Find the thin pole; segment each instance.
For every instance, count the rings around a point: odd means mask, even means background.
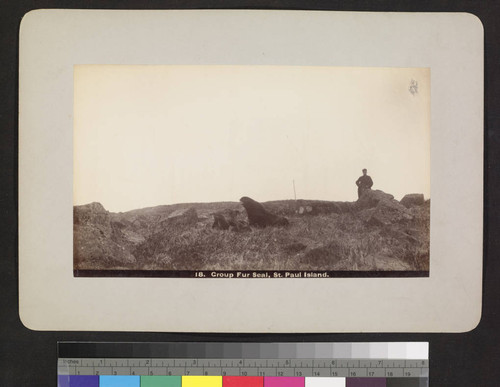
[[[293,179],[293,183],[294,195],[294,200],[296,201],[297,200],[296,197],[296,195],[295,182]]]

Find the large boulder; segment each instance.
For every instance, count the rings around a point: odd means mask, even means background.
[[[414,193],[412,194],[408,194],[403,197],[400,202],[401,204],[407,208],[409,208],[413,206],[419,206],[424,204],[425,203],[424,196],[423,194],[418,194]]]
[[[403,221],[413,219],[412,214],[403,206],[394,200],[389,201],[387,200],[381,200],[374,209],[365,210],[370,214],[366,219],[366,224],[374,226],[386,226]]]
[[[271,213],[264,208],[262,204],[248,197],[242,197],[240,200],[247,213],[249,225],[252,226],[262,227],[271,226],[285,226],[289,224],[288,220],[285,218]]]
[[[379,190],[366,190],[354,205],[361,218],[367,224],[371,226],[385,226],[407,220],[413,219],[413,216],[407,208],[394,199],[393,195],[391,195]]]
[[[74,263],[75,269],[104,269],[112,267],[127,267],[135,263],[135,258],[120,241],[122,234],[119,225],[115,225],[111,220],[110,213],[99,203],[94,202],[86,205],[78,206],[74,206],[74,232],[73,236],[74,244]]]
[[[382,201],[390,201],[394,200],[394,196],[386,193],[380,190],[373,190],[369,189],[364,191],[359,199],[355,203],[355,207],[357,211],[375,207]]]
[[[79,206],[75,206],[73,210],[74,224],[81,227],[86,226],[90,226],[98,230],[102,235],[106,237],[110,237],[112,232],[111,222],[109,213],[99,202],[94,202],[89,204]]]

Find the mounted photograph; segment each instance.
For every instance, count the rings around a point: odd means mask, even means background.
[[[389,277],[428,277],[430,265],[430,68],[228,65],[74,65],[73,275],[83,277],[284,278]]]

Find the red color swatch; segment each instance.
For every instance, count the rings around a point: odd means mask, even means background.
[[[243,376],[223,376],[223,387],[263,387],[264,385],[263,377]]]

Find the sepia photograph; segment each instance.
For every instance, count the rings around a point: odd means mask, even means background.
[[[409,68],[304,66],[162,65],[74,65],[74,101],[73,268],[75,277],[138,276],[216,278],[294,278],[430,276],[430,68]]]

